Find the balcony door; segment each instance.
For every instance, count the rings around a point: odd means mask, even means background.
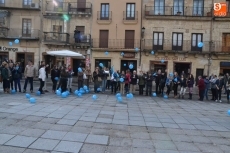
[[[108,44],[109,32],[108,30],[100,30],[100,37],[99,44],[99,48],[108,48]]]
[[[0,6],[4,6],[5,4],[5,0],[0,0]]]
[[[191,43],[192,47],[191,45],[191,51],[200,51],[201,52],[202,51],[202,47],[198,47],[199,42],[203,42],[203,34],[199,33],[193,33],[192,36],[192,45]]]
[[[134,48],[134,44],[135,32],[134,30],[126,30],[125,33],[125,48],[128,49],[133,49]]]
[[[25,37],[31,37],[31,30],[32,24],[31,19],[22,19],[22,36]]]
[[[153,35],[153,50],[163,50],[163,46],[164,34],[163,32],[154,32]]]
[[[164,15],[165,13],[165,0],[155,0],[154,3],[154,14],[157,15]]]
[[[62,34],[59,33],[62,33],[62,26],[58,25],[53,25],[53,38],[51,39],[61,41],[62,40],[61,36],[62,38]]]
[[[183,41],[183,33],[173,33],[173,37],[172,35],[173,39],[172,50],[178,51],[182,51]]]
[[[193,3],[193,16],[203,16],[204,14],[204,0],[194,0]]]
[[[174,14],[172,15],[183,15],[184,13],[184,0],[174,0],[174,4],[173,8]]]
[[[102,3],[101,6],[100,19],[103,20],[109,20],[109,4],[107,3]]]
[[[78,12],[85,12],[86,8],[86,0],[77,0],[77,8]]]
[[[222,36],[222,51],[226,52],[230,52],[230,33],[224,33]]]
[[[64,5],[63,0],[55,0],[57,5],[54,5],[54,11],[61,12],[63,12],[64,8]]]
[[[31,7],[32,1],[33,0],[23,0],[23,7]]]
[[[135,18],[135,4],[133,3],[129,3],[127,4],[126,5],[126,20],[134,20]]]

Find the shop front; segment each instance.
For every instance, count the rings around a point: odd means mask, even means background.
[[[121,60],[120,65],[120,69],[121,73],[123,71],[125,72],[126,70],[130,70],[131,73],[135,70],[137,71],[137,60],[133,60],[135,59],[135,54],[137,53],[131,52],[125,52],[122,59]],[[130,69],[129,66],[129,65],[133,65],[133,69]]]
[[[8,52],[4,52],[0,51],[0,65],[1,65],[3,61],[4,63],[4,61],[9,59],[9,53]]]
[[[223,61],[221,62],[220,63],[220,74],[225,75],[227,73],[229,73],[230,75],[230,62],[224,61],[226,62]]]

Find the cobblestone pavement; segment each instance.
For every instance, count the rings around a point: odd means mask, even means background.
[[[67,153],[67,152],[80,153],[201,153],[230,153],[230,116],[227,115],[227,110],[230,109],[230,105],[225,103],[203,102],[186,100],[170,99],[164,99],[156,97],[136,96],[130,101],[123,97],[123,103],[118,103],[113,95],[98,94],[98,100],[92,101],[92,94],[87,94],[80,98],[72,95],[64,99],[50,93],[40,96],[34,94],[30,94],[37,99],[36,104],[30,104],[23,94],[8,95],[0,93],[0,153]]]

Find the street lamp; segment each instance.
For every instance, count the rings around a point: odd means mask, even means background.
[[[142,31],[141,29],[142,33],[142,39],[144,37],[145,29],[145,27],[142,27]]]

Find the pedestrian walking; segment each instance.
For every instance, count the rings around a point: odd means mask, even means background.
[[[3,88],[5,93],[10,93],[10,81],[11,77],[10,79],[11,75],[11,70],[10,72],[8,63],[4,62],[6,63],[3,63],[2,73],[0,74],[2,74],[3,84]]]
[[[99,73],[99,69],[100,68],[96,67],[94,73],[93,71],[93,76],[94,88],[94,92],[97,93],[98,93],[97,89],[99,88],[99,80],[100,74]]]
[[[229,95],[230,97],[230,77],[228,75],[227,84],[226,82],[227,94],[227,99],[228,105],[230,103],[229,99],[230,99]]]

